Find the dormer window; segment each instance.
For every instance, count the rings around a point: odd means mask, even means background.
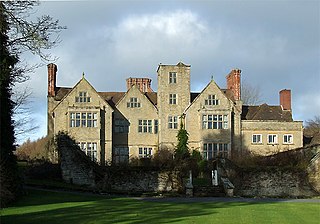
[[[176,72],[169,72],[169,82],[170,84],[177,83],[177,77]]]
[[[209,98],[205,99],[205,105],[211,105],[209,106],[214,105],[219,105],[219,101],[220,100],[216,99],[216,95],[208,95],[208,97]]]
[[[75,102],[80,103],[87,102],[91,102],[91,97],[88,96],[87,92],[79,92],[79,95],[75,97]]]
[[[134,97],[131,97],[129,101],[128,103],[127,101],[127,107],[130,108],[134,108],[141,107],[141,105],[139,101],[138,103],[138,98]]]

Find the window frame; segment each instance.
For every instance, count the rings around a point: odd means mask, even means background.
[[[113,160],[116,164],[127,163],[129,162],[130,151],[129,147],[125,146],[117,146],[113,148],[113,154],[112,156]]]
[[[267,137],[267,143],[270,145],[277,145],[278,143],[278,134],[268,134]],[[272,136],[272,141],[270,141],[270,137]]]
[[[158,119],[155,119],[154,122],[154,134],[158,134],[159,130],[159,123]]]
[[[114,132],[117,133],[129,133],[129,123],[126,119],[120,118],[115,118],[114,123]]]
[[[138,97],[130,97],[129,100],[129,102],[127,102],[127,108],[139,108],[141,107],[141,103],[139,102]]]
[[[219,157],[224,158],[229,158],[230,150],[230,143],[223,143],[205,142],[207,143],[203,143],[202,156],[205,160],[209,160],[214,159]]]
[[[138,151],[139,158],[151,158],[152,156],[153,148],[151,147],[140,147],[139,146]]]
[[[153,132],[153,123],[151,119],[138,119],[138,133],[148,133],[152,134]]]
[[[223,114],[202,114],[202,129],[209,129],[207,130],[213,129],[217,130],[226,129],[224,130],[229,129],[229,115]]]
[[[78,103],[90,103],[91,101],[91,97],[89,96],[87,91],[79,91],[78,96],[75,97],[75,102]]]
[[[260,144],[263,144],[262,134],[252,134],[251,143],[254,144],[258,144],[256,145]],[[258,142],[257,139],[255,137],[255,136],[259,136]]]
[[[208,96],[205,100],[204,104],[207,106],[215,106],[220,104],[220,103],[219,99],[217,99],[215,94],[208,94]]]
[[[86,111],[87,112],[81,111],[82,112],[76,111],[70,111],[69,114],[69,128],[97,128],[98,126],[98,112]]]
[[[169,83],[170,84],[176,84],[177,82],[177,72],[169,72],[169,81],[168,79]]]
[[[283,144],[284,144],[288,145],[293,144],[293,134],[284,134],[283,137]],[[292,141],[288,141],[288,137],[290,136],[289,140],[290,140]],[[287,138],[287,141],[285,141],[285,138]]]
[[[175,93],[170,93],[169,96],[169,104],[172,105],[176,105],[177,103],[177,94]]]
[[[174,130],[178,129],[178,116],[173,115],[169,115],[168,118],[168,129],[172,129]]]
[[[78,143],[79,148],[89,157],[92,161],[97,162],[98,158],[97,159],[98,151],[98,144],[97,142],[87,141],[82,141]]]

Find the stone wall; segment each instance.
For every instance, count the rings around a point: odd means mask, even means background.
[[[57,144],[59,156],[59,161],[62,173],[62,177],[65,182],[72,183],[78,185],[84,185],[94,188],[97,178],[101,177],[101,173],[99,176],[99,167],[95,163],[90,160],[90,158],[85,155],[69,136],[60,133],[56,137]]]
[[[103,181],[99,183],[99,188],[106,191],[127,192],[179,192],[182,188],[182,181],[179,177],[179,173],[174,171],[145,170],[141,168],[133,168],[128,167],[124,169],[122,168],[110,168],[106,173],[105,177]]]
[[[308,197],[318,195],[312,188],[306,179],[307,175],[305,172],[300,172],[289,170],[273,169],[268,171],[261,171],[243,172],[241,179],[241,185],[236,186],[234,194],[247,197]]]
[[[320,195],[320,145],[315,145],[305,148],[301,148],[285,152],[282,152],[272,156],[260,158],[253,167],[244,169],[236,166],[235,164],[228,160],[223,160],[220,164],[220,174],[229,178],[235,186],[235,195],[250,197],[307,197]]]
[[[319,193],[320,193],[320,145],[316,145],[309,147],[312,148],[317,152],[311,160],[307,169],[308,176],[309,182],[315,190]]]
[[[126,193],[133,192],[179,192],[182,188],[182,179],[180,179],[179,172],[175,171],[148,170],[142,167],[138,168],[126,167],[102,167],[91,161],[79,148],[67,135],[59,133],[56,137],[59,154],[59,157],[63,180],[69,183],[80,185],[85,185],[97,190],[100,190],[110,192],[122,192]]]

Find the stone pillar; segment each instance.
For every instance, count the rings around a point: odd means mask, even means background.
[[[218,174],[217,170],[212,170],[212,185],[214,186],[218,186]]]
[[[186,195],[190,197],[193,197],[193,191],[192,176],[192,172],[190,169],[189,174],[189,179],[186,185]]]

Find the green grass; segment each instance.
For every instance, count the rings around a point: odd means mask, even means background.
[[[151,202],[139,200],[131,198],[110,198],[99,196],[49,192],[43,191],[30,190],[28,195],[23,198],[11,207],[1,210],[1,224],[9,224],[40,223],[47,224],[56,223],[60,224],[67,223],[75,223],[79,224],[90,223],[246,223],[307,223],[315,223],[319,224],[320,216],[320,205],[316,203],[254,203],[232,202],[208,202],[202,203],[184,202]]]

